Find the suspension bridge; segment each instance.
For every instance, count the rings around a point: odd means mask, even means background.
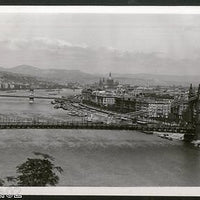
[[[99,129],[120,130],[131,130],[148,131],[169,132],[183,133],[188,134],[194,131],[195,130],[186,127],[174,126],[157,126],[159,125],[144,126],[140,124],[125,124],[113,123],[109,124],[100,122],[89,122],[85,120],[79,121],[67,121],[47,120],[45,121],[41,119],[23,119],[5,118],[1,118],[0,121],[0,129]]]
[[[21,98],[26,98],[30,99],[31,97],[35,99],[54,99],[59,97],[50,96],[52,97],[48,96],[36,96],[32,97],[31,95],[14,95],[0,94],[0,97],[6,97]]]
[[[49,99],[51,100],[55,99],[59,99],[59,97],[53,96],[43,96],[35,95],[34,93],[34,89],[30,89],[30,94],[28,95],[20,95],[4,94],[0,94],[0,97],[15,98],[25,98],[29,99],[30,102],[33,102],[35,98],[36,99]]]

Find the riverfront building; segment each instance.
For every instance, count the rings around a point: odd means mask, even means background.
[[[116,91],[108,91],[104,90],[100,91],[96,90],[92,91],[91,89],[84,89],[82,92],[82,99],[83,103],[84,103],[94,106],[100,107],[118,112],[122,113],[126,113],[138,111],[147,111],[149,119],[150,118],[155,118],[153,119],[162,118],[168,118],[171,111],[171,101],[166,99],[160,100],[155,100],[139,97],[138,98],[128,95],[124,95],[122,96],[118,95]]]
[[[93,106],[101,107],[103,109],[115,111],[121,113],[131,113],[139,111],[143,111],[147,114],[144,116],[153,119],[166,119],[170,118],[172,110],[175,113],[171,105],[175,95],[177,95],[178,90],[180,94],[180,90],[164,87],[157,87],[131,86],[126,84],[122,85],[115,81],[113,79],[110,72],[108,79],[100,79],[99,84],[95,87],[82,90],[82,101],[87,104]],[[179,105],[178,115],[182,116],[183,110],[185,110],[185,105]]]
[[[114,92],[110,91],[92,91],[89,89],[87,89],[82,91],[82,98],[85,103],[89,103],[96,104],[98,106],[104,106],[106,107],[111,106],[115,104],[115,98],[116,96]]]
[[[163,100],[161,101],[149,102],[148,109],[149,114],[149,118],[163,118],[165,119],[169,117],[169,113],[171,112],[171,103],[172,102]]]

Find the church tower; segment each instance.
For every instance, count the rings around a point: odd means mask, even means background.
[[[114,80],[112,78],[111,73],[110,71],[109,76],[107,80],[107,88],[109,89],[113,89],[114,87]]]
[[[194,92],[192,85],[191,83],[190,85],[188,97],[189,98],[193,97],[195,95]]]
[[[198,89],[197,93],[196,108],[196,121],[195,119],[196,123],[195,138],[196,140],[200,140],[200,83]]]

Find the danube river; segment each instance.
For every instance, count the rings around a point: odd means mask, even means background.
[[[4,97],[0,97],[0,118],[23,119],[30,118],[46,120],[70,120],[69,116],[65,114],[67,112],[61,109],[54,109],[52,104],[51,103],[52,100],[48,99],[44,100],[45,99],[35,99],[33,104],[30,104],[28,98],[15,98],[11,97],[7,98]],[[51,90],[35,90],[34,95],[37,96],[52,97],[57,96],[55,97],[67,96],[71,95],[80,94],[80,90],[62,89],[64,90],[59,91]],[[30,94],[29,90],[20,90],[22,91],[18,91],[10,93],[6,93],[5,91],[1,91],[0,94],[12,95],[16,95],[27,96]]]
[[[64,171],[60,176],[59,186],[200,186],[200,175],[199,171],[200,163],[200,151],[191,145],[175,140],[171,141],[152,135],[148,135],[135,131],[97,130],[37,130],[30,129],[22,130],[0,130],[0,153],[1,157],[0,172],[0,178],[15,175],[16,166],[24,162],[29,157],[33,157],[33,151],[46,153],[55,157],[56,164],[62,167]],[[38,116],[46,118],[65,119],[70,117],[65,114],[65,111],[60,109],[54,109],[49,100],[36,100],[33,104],[29,104],[27,99],[22,99],[0,98],[0,107],[2,116],[34,117]]]

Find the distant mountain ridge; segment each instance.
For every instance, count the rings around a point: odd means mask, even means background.
[[[34,85],[38,87],[47,87],[58,86],[58,84],[52,82],[46,81],[43,79],[39,77],[27,75],[25,75],[17,73],[9,72],[1,70],[1,67],[0,69],[0,81],[2,85],[3,83],[3,89],[13,89],[13,86],[18,89],[20,88],[20,87],[24,89],[28,88],[32,85]],[[2,90],[2,86],[1,84],[1,88]],[[8,86],[5,86],[6,85]]]
[[[87,82],[94,81],[99,78],[98,77],[94,75],[92,75],[88,73],[81,72],[80,70],[74,70],[56,69],[41,69],[33,66],[27,65],[21,65],[11,68],[5,68],[1,67],[0,69],[1,71],[5,71],[15,73],[26,75],[34,76],[47,79],[47,80],[59,82],[68,82],[79,81],[84,83]]]
[[[179,75],[165,75],[159,74],[161,75],[153,74],[148,74],[142,73],[140,74],[125,74],[119,75],[121,74],[115,74],[116,79],[120,81],[126,80],[127,83],[131,84],[154,85],[161,85],[165,86],[170,85],[180,85],[187,86],[191,83],[195,85],[196,85],[200,84],[200,75],[183,75],[185,76]]]
[[[104,75],[98,74],[91,74],[83,72],[79,70],[56,69],[41,69],[33,66],[27,65],[21,65],[11,68],[6,68],[0,67],[0,71],[4,71],[9,72],[36,77],[43,78],[50,81],[55,81],[61,83],[74,82],[87,83],[98,82],[100,77],[105,77],[105,78],[109,75],[105,74]],[[165,85],[163,86],[172,85],[181,85],[186,86],[192,83],[197,86],[200,82],[200,76],[198,75],[187,75],[183,76],[173,75],[167,75],[147,74],[143,73],[137,74],[120,74],[114,73],[112,74],[113,78],[117,80],[123,84],[140,85]]]

